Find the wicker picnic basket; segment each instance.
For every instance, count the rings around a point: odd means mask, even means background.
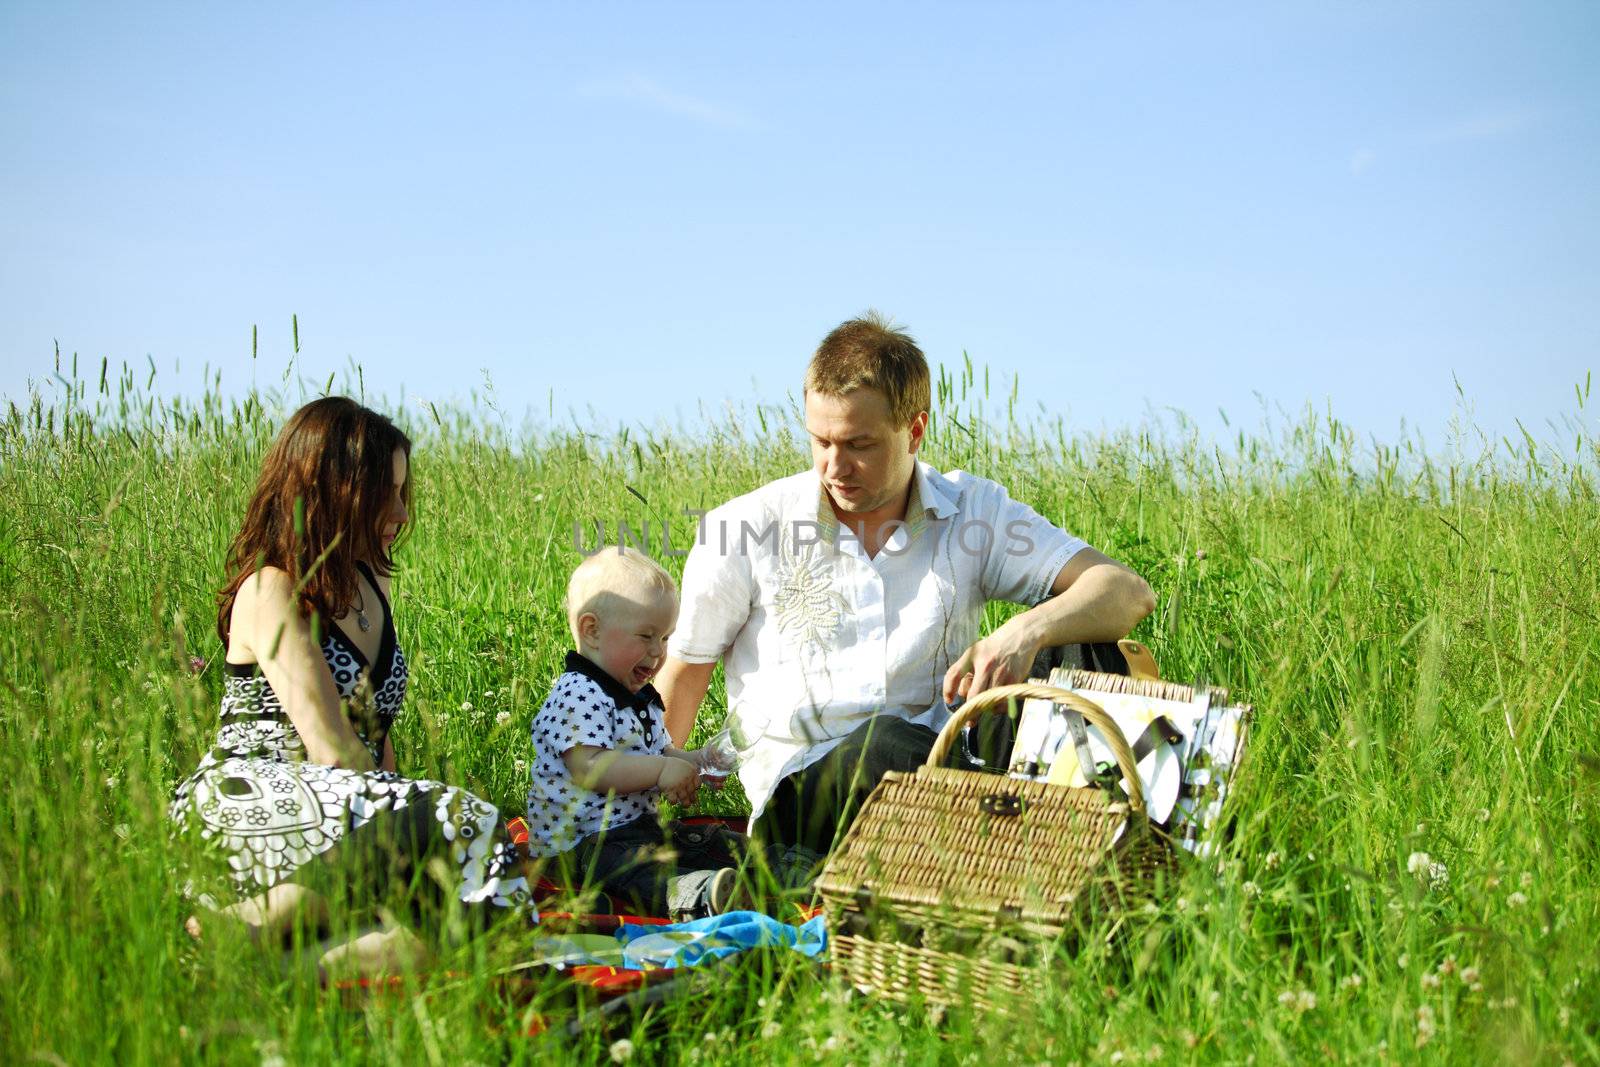
[[[1097,704],[1067,690],[1033,682],[990,689],[965,704],[944,726],[924,766],[911,773],[889,772],[867,801],[817,882],[832,932],[834,969],[854,985],[892,999],[973,1005],[981,1010],[1006,1011],[1039,983],[1041,965],[1089,919],[1127,913],[1154,897],[1174,859],[1169,840],[1148,821],[1136,758],[1116,724]],[[1126,781],[1126,800],[1104,789],[1065,786],[948,768],[941,765],[966,724],[980,716],[1037,697],[1076,710],[1106,738]],[[1072,671],[1074,683],[1105,678]]]

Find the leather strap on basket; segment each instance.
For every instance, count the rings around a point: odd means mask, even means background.
[[[985,713],[1004,709],[1013,701],[1019,703],[1031,699],[1042,699],[1076,711],[1098,728],[1116,759],[1127,785],[1129,805],[1134,812],[1145,814],[1146,805],[1136,760],[1125,738],[1113,719],[1096,704],[1068,690],[1036,683],[1001,686],[987,690],[971,698],[953,713],[940,732],[924,765],[925,769],[936,769],[942,765],[965,725]]]

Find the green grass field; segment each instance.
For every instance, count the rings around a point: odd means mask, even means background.
[[[774,958],[615,1028],[527,1037],[529,1011],[556,1007],[559,983],[530,1006],[505,1002],[490,979],[516,947],[478,943],[450,962],[459,976],[377,1002],[344,1006],[244,943],[192,944],[180,929],[179,846],[168,838],[164,805],[213,734],[221,682],[212,593],[265,444],[306,390],[172,401],[144,374],[67,367],[30,406],[13,405],[0,433],[0,1062],[57,1063],[211,1061],[227,1063],[605,1061],[619,1037],[633,1042],[633,1061],[974,1063],[1593,1062],[1600,1058],[1600,741],[1600,512],[1595,499],[1600,440],[1585,424],[1583,386],[1561,444],[1484,440],[1467,427],[1441,449],[1367,442],[1316,414],[1213,445],[1178,423],[1099,438],[1007,414],[1034,401],[991,393],[983,370],[941,374],[928,459],[998,479],[1053,520],[1143,572],[1160,607],[1138,630],[1171,678],[1227,684],[1258,709],[1248,764],[1232,798],[1233,833],[1215,860],[1198,864],[1119,949],[1060,962],[1010,1020],[891,1007]],[[573,520],[648,522],[687,546],[695,520],[685,515],[807,465],[795,413],[787,407],[717,411],[692,428],[583,431],[509,424],[490,393],[463,410],[387,407],[415,437],[416,523],[395,579],[397,623],[414,675],[396,740],[402,771],[467,785],[514,814],[522,804],[529,724],[568,644],[559,599],[575,555]],[[719,677],[698,731],[710,732],[723,712]],[[732,790],[711,802],[736,811]]]

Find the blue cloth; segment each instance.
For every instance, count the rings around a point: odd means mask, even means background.
[[[614,934],[623,947],[623,966],[636,969],[651,969],[687,967],[754,948],[769,947],[786,947],[813,958],[827,949],[827,935],[823,916],[819,915],[798,927],[781,922],[761,913],[750,911],[737,911],[685,923],[662,926],[624,925]]]

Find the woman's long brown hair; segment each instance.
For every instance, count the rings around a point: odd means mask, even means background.
[[[335,619],[355,600],[358,588],[356,561],[370,561],[378,574],[390,574],[394,566],[380,539],[380,527],[393,499],[393,452],[400,447],[408,458],[408,473],[400,494],[409,509],[411,496],[410,439],[388,419],[346,397],[326,397],[304,405],[290,418],[267,453],[242,526],[229,548],[226,565],[228,581],[219,592],[218,634],[227,645],[232,610],[240,585],[265,565],[286,570],[298,587],[302,616]]]

